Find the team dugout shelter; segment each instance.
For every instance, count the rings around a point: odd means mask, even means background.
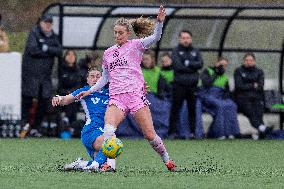
[[[234,90],[233,73],[236,67],[241,66],[243,55],[247,52],[255,52],[258,67],[262,68],[265,74],[265,85],[264,87],[266,91],[276,91],[280,96],[278,100],[282,101],[283,89],[283,77],[284,33],[284,5],[260,5],[262,6],[254,5],[242,6],[236,5],[216,5],[176,4],[174,5],[165,5],[167,17],[164,23],[162,39],[152,48],[155,51],[157,60],[161,52],[171,51],[178,43],[178,35],[181,30],[185,29],[191,31],[193,35],[193,45],[201,51],[206,66],[213,64],[219,56],[223,56],[229,59],[230,63],[227,71],[230,77],[230,82],[231,90]],[[56,3],[50,5],[44,10],[42,14],[50,14],[53,16],[54,30],[58,35],[62,44],[65,49],[74,49],[80,51],[91,50],[95,50],[101,53],[114,44],[113,33],[113,27],[115,20],[121,17],[130,18],[136,18],[142,16],[155,20],[159,5],[116,5]],[[280,114],[280,128],[283,128],[284,116],[281,109],[271,109],[267,112]]]

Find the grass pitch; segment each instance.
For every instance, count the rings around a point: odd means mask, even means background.
[[[170,141],[166,140],[165,143],[171,156],[176,162],[178,166],[178,171],[174,173],[168,172],[160,159],[149,146],[145,140],[134,140],[122,139],[124,146],[124,152],[118,160],[117,165],[118,169],[116,173],[95,173],[73,172],[63,172],[61,169],[64,164],[72,161],[78,157],[88,158],[80,140],[74,139],[67,141],[63,141],[59,139],[28,139],[24,140],[16,139],[0,139],[0,189],[13,188],[58,188],[62,189],[67,188],[125,188],[176,188],[231,188],[284,188],[284,141],[264,141],[236,140],[218,141],[214,140],[182,141]]]

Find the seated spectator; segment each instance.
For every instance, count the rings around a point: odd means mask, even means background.
[[[84,58],[80,59],[78,62],[79,69],[81,81],[81,85],[80,86],[82,87],[86,85],[87,85],[87,79],[86,81],[88,70],[91,68],[95,68],[93,67],[100,69],[101,65],[101,55],[96,52],[90,52],[92,53],[87,53]]]
[[[79,70],[77,67],[77,55],[75,51],[73,50],[67,50],[64,55],[62,64],[60,65],[59,70],[60,73],[59,78],[59,84],[58,91],[59,95],[65,96],[65,95],[69,94],[80,86],[80,77]],[[69,126],[69,124],[72,124],[76,119],[76,114],[78,110],[78,104],[76,103],[72,103],[68,108],[64,107],[61,108],[63,108],[62,112],[63,112],[62,120],[65,126]]]
[[[240,133],[239,126],[237,118],[237,107],[235,103],[229,98],[229,90],[228,77],[225,72],[228,64],[228,59],[220,57],[213,67],[209,67],[203,71],[201,75],[202,85],[201,89],[198,95],[198,100],[201,104],[203,110],[204,110],[213,116],[213,121],[209,129],[208,137],[214,138],[225,139],[226,137],[233,138]],[[201,116],[201,110],[199,112],[200,116]],[[200,122],[197,124],[201,124]]]
[[[8,37],[5,31],[1,21],[2,19],[1,13],[0,15],[0,53],[3,52],[8,52],[9,50],[9,42]]]
[[[166,81],[166,83],[165,96],[169,98],[170,96],[171,98],[172,88],[172,84],[174,77],[174,73],[173,68],[172,61],[170,53],[166,52],[161,55],[161,66],[160,64],[161,70],[161,74]]]
[[[241,66],[236,69],[234,73],[235,87],[235,96],[238,107],[238,110],[247,116],[252,126],[257,129],[261,138],[266,137],[264,136],[272,130],[268,127],[264,124],[263,118],[264,108],[264,89],[263,91],[264,83],[264,71],[256,66],[256,59],[254,53],[246,53],[243,58],[243,62]]]
[[[142,70],[145,82],[147,82],[147,84],[149,87],[150,92],[158,96],[158,97],[163,99],[165,96],[166,81],[161,75],[161,71],[159,67],[155,65],[155,56],[153,51],[149,50],[148,50],[144,52],[142,62]]]

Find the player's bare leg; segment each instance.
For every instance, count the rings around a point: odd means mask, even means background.
[[[169,171],[175,171],[176,169],[175,163],[171,160],[170,159],[166,149],[161,138],[157,135],[154,129],[152,118],[150,110],[148,106],[145,106],[137,111],[134,116],[135,119],[143,133],[144,137],[148,140],[153,149],[160,155],[163,161],[167,167]]]

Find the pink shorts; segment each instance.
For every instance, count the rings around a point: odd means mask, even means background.
[[[124,93],[120,94],[110,95],[110,99],[108,105],[114,105],[126,113],[130,112],[132,115],[134,114],[140,109],[146,106],[149,106],[150,104],[145,95],[144,92],[138,93],[140,92],[127,92],[129,93]]]

